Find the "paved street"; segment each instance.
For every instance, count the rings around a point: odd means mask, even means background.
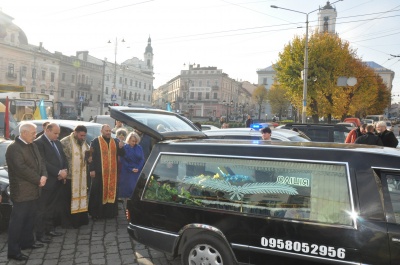
[[[98,220],[94,222],[90,220],[89,225],[81,227],[80,229],[65,229],[57,228],[57,232],[64,232],[63,236],[53,238],[53,242],[40,249],[22,251],[29,256],[28,262],[19,262],[7,259],[7,233],[3,231],[0,235],[0,265],[4,264],[51,265],[67,265],[84,264],[103,265],[129,264],[152,265],[180,265],[179,259],[171,261],[162,253],[149,248],[132,240],[129,236],[127,230],[127,222],[122,209],[120,205],[119,215],[116,219]]]

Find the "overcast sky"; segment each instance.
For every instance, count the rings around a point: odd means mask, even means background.
[[[156,88],[179,74],[189,64],[195,63],[204,66],[216,66],[235,79],[257,83],[256,69],[268,67],[278,59],[278,54],[294,36],[305,34],[305,25],[306,15],[269,7],[275,5],[307,13],[324,6],[326,1],[316,0],[118,0],[0,0],[2,11],[14,18],[14,23],[24,31],[28,38],[29,43],[37,45],[42,41],[45,48],[52,52],[59,51],[66,55],[73,55],[80,50],[88,50],[90,54],[101,59],[106,57],[110,61],[114,61],[115,40],[118,40],[117,63],[133,57],[142,59],[149,35],[152,41],[155,77],[154,84]],[[400,101],[400,57],[392,57],[391,55],[400,55],[400,2],[396,0],[344,0],[334,4],[338,13],[336,31],[342,39],[347,40],[364,61],[373,61],[395,72],[393,87],[394,102]],[[310,30],[317,26],[317,11],[309,14]],[[110,39],[113,44],[107,44]],[[126,42],[120,43],[123,38]]]

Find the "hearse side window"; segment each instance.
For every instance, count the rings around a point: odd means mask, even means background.
[[[144,199],[166,203],[174,203],[206,208],[218,209],[222,211],[231,211],[239,213],[289,219],[293,219],[343,225],[352,225],[349,190],[345,165],[311,163],[287,161],[279,161],[216,157],[196,156],[163,154],[158,161],[147,183],[143,197]]]
[[[388,221],[391,222],[395,223],[400,224],[400,176],[398,175],[390,175],[392,174],[384,176],[385,181],[382,181],[383,186],[389,196],[389,198],[385,198],[385,202],[387,200],[386,204],[387,210],[388,215],[390,216]]]

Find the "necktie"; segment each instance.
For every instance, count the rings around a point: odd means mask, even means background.
[[[51,141],[53,148],[54,148],[58,158],[61,164],[62,164],[62,159],[58,149],[56,146],[54,141]]]

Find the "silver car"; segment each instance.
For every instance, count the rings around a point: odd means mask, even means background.
[[[215,130],[203,131],[210,139],[229,139],[258,140],[262,140],[260,131],[249,128],[233,128],[231,129]],[[285,141],[306,142],[311,141],[306,136],[294,131],[286,129],[277,129],[271,128],[272,131],[271,138],[272,141]]]
[[[53,120],[32,120],[28,121],[37,125],[37,132],[38,134],[43,131],[42,128],[42,124],[47,121],[57,123],[60,127],[60,131],[59,140],[66,136],[71,134],[77,125],[83,125],[87,128],[87,132],[86,141],[89,144],[95,138],[101,135],[101,130],[102,124],[82,121],[66,120],[62,120],[57,119]],[[17,127],[11,132],[11,139],[13,139],[19,135],[19,128],[21,123],[19,123]],[[114,133],[111,137],[115,137]]]

